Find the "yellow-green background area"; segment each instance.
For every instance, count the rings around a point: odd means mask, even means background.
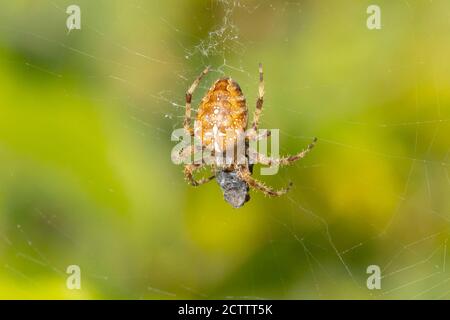
[[[284,298],[288,299],[383,298],[416,298],[445,299],[450,297],[450,260],[448,244],[450,215],[450,108],[450,1],[380,0],[382,30],[368,30],[366,8],[375,1],[97,1],[76,1],[81,8],[82,30],[66,30],[66,10],[72,1],[18,1],[2,2],[0,13],[0,298],[109,299]],[[255,176],[278,188],[293,180],[294,186],[287,196],[271,199],[252,191],[251,201],[237,211],[225,202],[216,181],[195,189],[185,183],[181,167],[170,162],[171,131],[182,126],[185,91],[206,64],[213,67],[194,96],[195,106],[212,82],[225,74],[234,77],[242,87],[251,111],[254,107],[258,84],[257,63],[265,65],[266,97],[261,127],[281,129],[281,154],[291,154],[303,148],[317,135],[318,145],[308,157],[273,176],[259,176],[256,166]],[[74,264],[81,267],[81,291],[66,289],[67,267]],[[382,270],[381,290],[367,290],[367,266],[378,265]]]

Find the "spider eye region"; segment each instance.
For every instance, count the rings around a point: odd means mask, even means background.
[[[238,208],[242,206],[250,199],[249,192],[249,188],[246,182],[242,180],[238,177],[236,172],[232,171],[231,172],[222,170],[216,173],[216,179],[223,192],[224,197],[225,201],[235,208]]]

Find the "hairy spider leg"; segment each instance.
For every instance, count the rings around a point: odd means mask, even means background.
[[[252,125],[252,129],[256,132],[257,128],[258,130],[259,123],[260,113],[261,115],[264,99],[264,92],[265,94],[264,87],[263,70],[262,65],[263,64],[259,63],[259,81],[258,96],[256,104],[256,108],[254,114],[254,119]]]
[[[243,166],[241,167],[240,167],[238,172],[238,176],[244,181],[252,188],[260,191],[266,195],[266,196],[275,197],[281,196],[287,193],[292,185],[291,181],[287,188],[279,189],[281,190],[276,190],[270,187],[265,185],[264,183],[253,178],[247,166]]]
[[[199,84],[203,76],[207,74],[209,70],[209,66],[202,71],[202,72],[194,81],[190,87],[187,91],[185,96],[186,100],[185,110],[184,127],[184,128],[188,134],[192,136],[194,135],[194,131],[192,127],[191,126],[191,106],[192,96],[195,90]]]
[[[193,175],[195,171],[203,167],[205,165],[203,164],[189,164],[184,166],[184,174],[187,181],[193,186],[198,186],[206,183],[214,179],[215,175],[205,178],[201,178],[200,180],[196,180]]]
[[[290,165],[299,160],[305,157],[314,147],[317,141],[317,138],[314,138],[312,142],[303,150],[295,155],[282,157],[278,159],[274,159],[266,156],[257,152],[253,152],[252,155],[252,159],[254,159],[255,163],[271,166],[275,164],[276,165],[285,166]]]

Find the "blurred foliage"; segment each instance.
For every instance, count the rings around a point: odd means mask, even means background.
[[[20,1],[1,3],[0,20],[0,298],[92,298],[149,299],[251,297],[300,299],[307,298],[449,298],[450,286],[446,264],[450,201],[449,155],[450,85],[450,4],[447,0],[427,1],[377,1],[382,10],[382,30],[370,31],[366,27],[368,1],[172,1],[76,1],[82,12],[82,30],[66,31],[66,8],[71,1]],[[264,128],[281,128],[281,153],[296,153],[316,136],[320,139],[314,151],[298,164],[282,170],[275,176],[255,176],[278,188],[293,180],[295,188],[286,196],[272,200],[252,191],[251,201],[237,211],[224,202],[216,182],[195,189],[185,184],[181,167],[170,163],[170,152],[175,143],[170,140],[171,130],[182,126],[184,92],[206,64],[213,67],[194,97],[195,104],[215,79],[227,73],[240,83],[252,111],[257,91],[257,63],[265,64],[266,96],[262,122]],[[383,269],[382,290],[370,291],[366,288],[366,268],[374,263]],[[66,289],[66,268],[73,263],[82,269],[82,291]]]

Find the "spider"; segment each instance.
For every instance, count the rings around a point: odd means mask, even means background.
[[[215,151],[224,152],[224,143],[231,142],[234,146],[237,142],[239,132],[247,131],[248,111],[245,98],[239,85],[229,77],[219,78],[211,87],[202,100],[198,108],[196,120],[192,129],[191,124],[191,105],[192,95],[202,79],[209,71],[208,66],[195,80],[186,92],[185,116],[183,125],[186,132],[190,137],[200,138],[202,148],[214,146]],[[263,105],[264,93],[264,85],[262,64],[259,63],[259,87],[257,101],[250,132],[245,138],[245,158],[244,163],[239,163],[235,160],[231,163],[214,163],[210,164],[213,174],[212,176],[198,180],[194,178],[194,172],[207,165],[206,162],[185,164],[184,173],[186,180],[193,186],[199,186],[208,182],[215,178],[222,190],[225,201],[235,208],[239,208],[250,199],[249,192],[250,188],[256,189],[268,196],[277,197],[287,193],[293,183],[289,183],[288,187],[278,190],[272,188],[252,177],[253,164],[258,163],[270,166],[275,164],[282,166],[289,165],[306,156],[314,146],[317,140],[316,138],[302,151],[297,154],[276,159],[258,154],[257,161],[253,163],[249,163],[249,141],[261,139],[256,134]],[[196,150],[192,145],[186,149],[189,154],[193,154]],[[222,138],[227,131],[226,139]],[[270,130],[266,135],[270,135]]]

